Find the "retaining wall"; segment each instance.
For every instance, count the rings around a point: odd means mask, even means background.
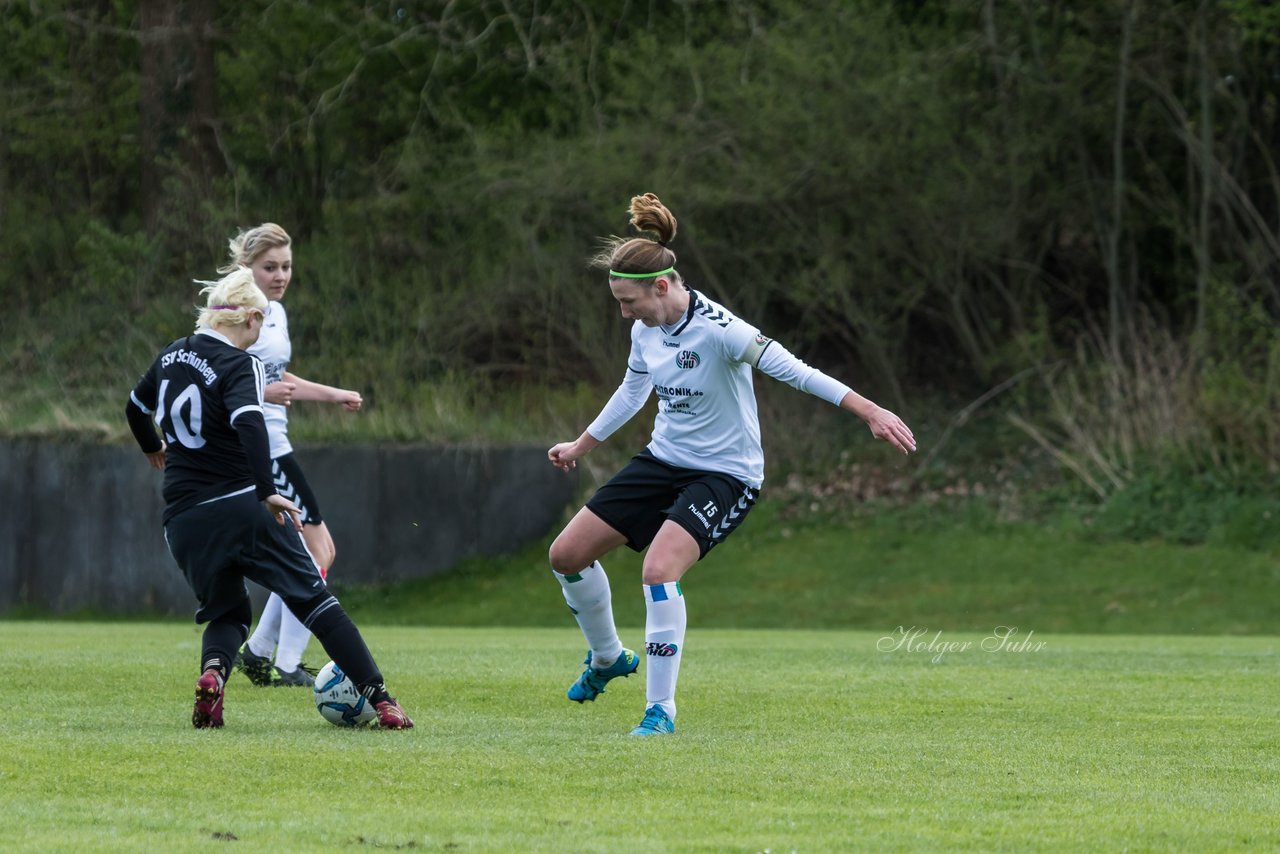
[[[576,493],[576,480],[550,465],[542,448],[440,448],[401,446],[296,448],[338,547],[334,573],[345,583],[385,582],[443,573],[464,558],[508,552],[551,533]],[[31,606],[58,614],[90,609],[114,614],[191,614],[196,602],[164,545],[161,526],[161,476],[134,447],[40,440],[0,441],[0,616],[19,606]]]

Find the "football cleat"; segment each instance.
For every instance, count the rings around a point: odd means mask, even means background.
[[[642,721],[636,728],[631,731],[630,736],[651,736],[671,734],[675,731],[674,722],[660,705],[655,704],[648,708]]]
[[[216,670],[209,669],[204,671],[196,683],[195,700],[192,718],[194,728],[221,728],[223,724],[223,708],[224,680]]]
[[[252,684],[259,687],[264,687],[272,684],[273,670],[271,659],[267,657],[259,656],[252,652],[246,642],[241,647],[235,658],[234,666],[247,677]]]
[[[377,716],[377,727],[391,729],[408,729],[414,726],[413,722],[399,705],[393,697],[388,698],[375,704],[375,709]]]
[[[598,670],[591,666],[592,655],[589,650],[584,662],[587,666],[585,670],[567,691],[567,697],[572,701],[580,703],[594,700],[599,694],[604,693],[606,684],[611,680],[618,677],[627,677],[638,669],[639,661],[638,654],[628,649],[623,649],[621,655],[609,667]]]
[[[301,662],[295,671],[285,671],[276,666],[272,668],[273,672],[270,683],[273,687],[283,687],[302,686],[315,688],[315,674]]]

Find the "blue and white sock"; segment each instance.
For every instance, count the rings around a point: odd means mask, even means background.
[[[687,620],[685,600],[679,582],[669,582],[664,584],[644,585],[646,608],[646,708],[659,704],[674,721],[676,714],[675,692],[685,639]]]
[[[562,588],[563,595],[579,626],[591,650],[593,668],[603,669],[613,664],[622,653],[623,648],[617,633],[612,610],[610,585],[602,565],[597,561],[579,573],[567,575],[552,571]]]

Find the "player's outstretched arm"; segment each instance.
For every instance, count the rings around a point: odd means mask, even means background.
[[[874,437],[885,440],[905,454],[916,449],[915,439],[910,429],[896,414],[884,409],[852,390],[845,384],[804,363],[776,341],[757,335],[741,356],[741,360],[752,364],[764,373],[789,385],[833,403],[863,419],[868,425]]]
[[[905,454],[916,450],[916,444],[912,430],[894,413],[879,406],[851,390],[841,400],[840,407],[853,413],[866,422],[873,436],[888,442]]]
[[[326,385],[308,380],[286,371],[281,380],[293,385],[292,394],[292,400],[325,402],[341,404],[347,411],[356,412],[362,407],[363,401],[360,392]]]

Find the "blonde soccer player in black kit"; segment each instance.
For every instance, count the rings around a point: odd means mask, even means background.
[[[237,650],[246,639],[253,612],[244,579],[251,579],[279,596],[374,707],[380,727],[407,730],[414,724],[386,689],[383,678],[357,627],[328,589],[302,543],[298,508],[275,491],[263,412],[264,370],[261,361],[245,352],[259,337],[268,303],[249,269],[241,268],[206,286],[195,332],[166,346],[135,386],[126,405],[127,422],[151,466],[164,472],[164,539],[199,603],[195,620],[205,625],[192,721],[196,728],[222,728],[225,685]]]
[[[623,382],[594,421],[576,440],[557,444],[547,451],[550,462],[566,471],[642,409],[651,394],[658,396],[658,411],[649,445],[592,496],[551,545],[548,556],[562,592],[589,645],[585,670],[566,692],[570,701],[594,701],[612,679],[628,676],[639,668],[639,656],[622,646],[613,620],[610,585],[599,559],[622,544],[645,553],[642,574],[645,603],[646,709],[641,723],[631,732],[637,736],[667,735],[675,732],[675,691],[685,641],[686,613],[681,579],[687,571],[740,526],[755,503],[765,475],[752,373],[758,371],[822,399],[863,419],[873,435],[906,454],[917,447],[912,432],[897,415],[874,404],[841,382],[809,366],[722,305],[689,287],[676,269],[676,256],[669,246],[677,231],[676,218],[655,195],[649,193],[631,198],[631,225],[656,237],[612,238],[593,260],[593,266],[608,271],[608,286],[625,319],[632,320],[631,347]]]

